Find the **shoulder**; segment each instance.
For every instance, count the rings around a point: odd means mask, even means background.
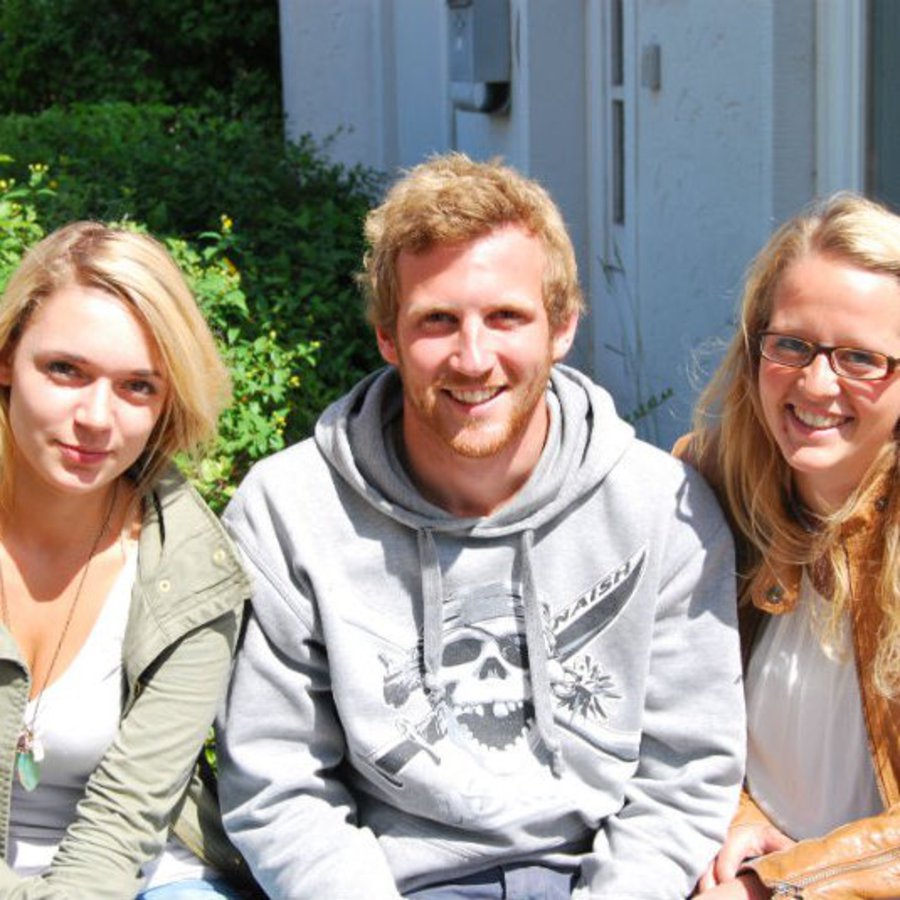
[[[310,519],[309,511],[331,505],[335,492],[335,475],[312,439],[307,439],[260,461],[251,468],[232,498],[223,515],[223,520],[230,533],[240,535],[250,532],[265,531],[279,523],[287,525],[289,530],[300,528]]]
[[[301,489],[308,490],[318,482],[329,477],[329,468],[312,438],[308,438],[255,463],[244,478],[235,494],[235,499],[243,503],[250,502],[258,496],[276,497],[295,493]]]
[[[255,585],[254,601],[258,609],[260,600],[260,579],[273,588],[280,598],[292,597],[299,570],[304,568],[303,561],[315,560],[333,532],[329,525],[348,518],[333,472],[311,438],[270,456],[254,465],[241,484],[222,515],[224,525],[237,544]]]
[[[679,506],[689,503],[703,509],[718,510],[718,504],[706,480],[687,458],[675,456],[648,443],[637,439],[632,442],[611,474],[631,484],[635,492],[646,496],[650,502],[663,502],[667,499]]]
[[[130,624],[143,633],[159,632],[163,642],[176,639],[188,630],[228,614],[238,617],[250,592],[250,586],[236,548],[214,513],[176,468],[172,467],[165,472],[145,498],[145,509],[138,551],[138,567]]]
[[[675,558],[721,542],[731,544],[730,531],[718,501],[703,476],[690,465],[643,441],[634,440],[608,476],[605,488],[615,499],[620,521],[644,529],[647,534],[654,534]]]
[[[174,552],[187,541],[195,547],[208,546],[222,564],[227,561],[237,563],[237,554],[220,520],[195,489],[178,469],[172,465],[154,485],[146,498],[141,540],[141,551],[145,556],[150,550],[154,559]]]

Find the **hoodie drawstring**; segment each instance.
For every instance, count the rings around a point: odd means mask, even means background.
[[[547,651],[540,608],[531,561],[533,542],[533,530],[527,530],[522,534],[521,575],[526,639],[536,724],[538,733],[551,757],[551,768],[556,778],[562,775],[562,752],[558,731],[553,719]]]
[[[417,532],[418,549],[421,571],[423,602],[423,654],[424,670],[423,683],[426,690],[439,699],[443,698],[444,688],[439,676],[442,660],[443,596],[440,564],[433,535],[431,529],[422,529]]]

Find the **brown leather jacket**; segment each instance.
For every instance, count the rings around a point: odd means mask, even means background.
[[[821,838],[800,841],[791,848],[760,857],[747,864],[776,897],[792,897],[807,900],[850,900],[854,898],[900,898],[900,702],[888,700],[876,691],[871,674],[883,616],[873,598],[883,547],[884,516],[890,485],[887,480],[876,501],[844,524],[841,535],[849,562],[854,595],[851,610],[854,649],[872,759],[885,811],[879,815],[844,825]],[[778,571],[765,567],[750,586],[751,604],[742,614],[742,634],[748,654],[759,625],[766,615],[790,613],[797,602],[801,573],[798,566]],[[745,790],[732,826],[769,821]],[[673,452],[691,462],[690,452],[683,438]]]

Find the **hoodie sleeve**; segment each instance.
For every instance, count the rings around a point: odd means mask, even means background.
[[[582,862],[582,884],[574,897],[659,898],[682,898],[690,894],[699,876],[721,844],[737,804],[744,761],[744,704],[736,623],[735,582],[732,539],[719,514],[709,508],[714,533],[700,542],[693,536],[691,550],[681,552],[660,585],[653,628],[640,754],[635,774],[626,786],[624,805],[617,814],[608,818],[595,838],[593,853]]]
[[[290,562],[277,544],[271,521],[249,519],[239,496],[226,513],[226,520],[241,548],[254,583],[253,608],[219,725],[219,762],[220,794],[226,831],[247,860],[258,882],[271,897],[399,898],[386,858],[371,831],[357,825],[355,800],[337,776],[345,751],[342,731],[331,697],[328,665],[310,590],[288,575]],[[275,547],[274,555],[267,558],[262,545]],[[274,533],[260,536],[259,531],[270,527]]]

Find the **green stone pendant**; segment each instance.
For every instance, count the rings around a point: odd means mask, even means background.
[[[43,758],[43,748],[39,739],[35,734],[32,726],[25,725],[18,738],[16,750],[16,771],[19,782],[25,790],[31,792],[37,787],[40,781],[40,762]]]
[[[27,791],[31,792],[38,786],[40,779],[40,765],[35,759],[33,753],[30,751],[17,753],[16,762],[16,766],[17,776],[22,787]]]

